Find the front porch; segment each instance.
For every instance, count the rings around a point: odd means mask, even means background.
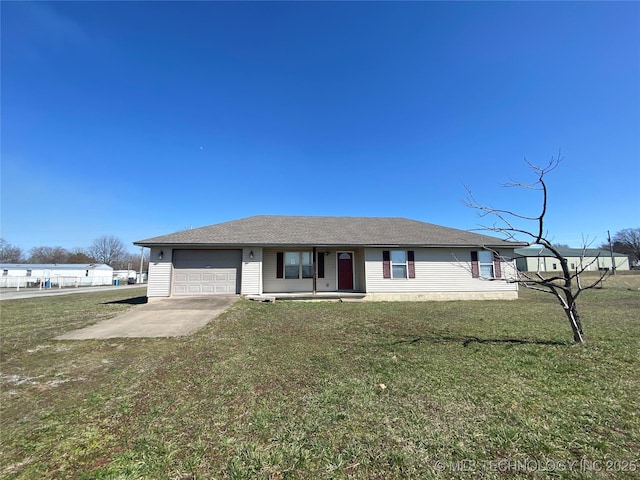
[[[260,295],[248,295],[244,297],[250,300],[262,302],[274,302],[278,300],[316,301],[352,302],[363,301],[368,294],[361,292],[297,292],[293,293],[289,292],[282,292],[280,293],[267,293]]]
[[[265,248],[262,253],[262,285],[261,294],[279,298],[286,296],[290,298],[329,299],[349,298],[347,294],[358,294],[363,295],[366,290],[365,275],[364,248],[350,247],[293,247],[285,249]]]

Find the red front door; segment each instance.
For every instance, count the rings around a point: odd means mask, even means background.
[[[350,252],[337,252],[338,272],[338,290],[353,290],[353,254]]]

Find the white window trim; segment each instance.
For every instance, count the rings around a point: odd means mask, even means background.
[[[409,277],[409,268],[408,251],[406,250],[397,249],[389,251],[389,255],[391,275],[391,279],[400,280],[407,280]],[[405,266],[405,277],[395,277],[393,266]],[[393,251],[398,252],[404,252],[405,256],[405,262],[393,262]]]
[[[480,250],[478,253],[478,271],[480,277],[482,278],[495,279],[494,253],[492,251],[484,250]],[[485,262],[481,261],[481,257],[484,252],[490,253],[491,258],[491,262],[487,261]],[[491,276],[487,276],[483,275],[483,266],[485,267],[489,266],[491,269]]]

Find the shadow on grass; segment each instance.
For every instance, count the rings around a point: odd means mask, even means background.
[[[461,343],[466,348],[475,343],[482,344],[504,344],[527,345],[569,346],[573,344],[565,341],[541,340],[528,339],[506,338],[487,338],[456,336],[440,336],[426,337],[424,336],[411,339],[401,340],[391,343],[391,345],[400,345],[402,344],[409,345],[422,342],[437,343]]]
[[[102,303],[106,305],[111,304],[118,304],[135,305],[146,304],[148,300],[149,299],[145,296],[138,296],[140,297],[136,297],[119,300],[107,302]]]

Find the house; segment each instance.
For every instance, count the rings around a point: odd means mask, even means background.
[[[586,271],[595,271],[610,270],[612,267],[612,257],[610,252],[606,250],[596,249],[562,248],[558,248],[559,253],[567,259],[568,265],[570,270],[584,269]],[[532,246],[525,248],[519,248],[515,250],[516,264],[519,271],[528,272],[546,271],[551,272],[555,270],[561,270],[560,263],[549,250],[540,246]],[[627,255],[618,253],[613,253],[613,260],[616,270],[629,270],[629,261]]]
[[[113,280],[113,268],[104,264],[28,264],[0,264],[2,275],[0,279],[0,287],[55,287],[111,285]]]
[[[510,282],[515,276],[514,248],[525,245],[492,237],[403,218],[292,216],[255,216],[137,241],[135,245],[151,248],[147,296],[151,299],[172,296],[230,294],[283,296],[287,295],[344,296],[357,294],[367,300],[517,299],[517,284]]]

